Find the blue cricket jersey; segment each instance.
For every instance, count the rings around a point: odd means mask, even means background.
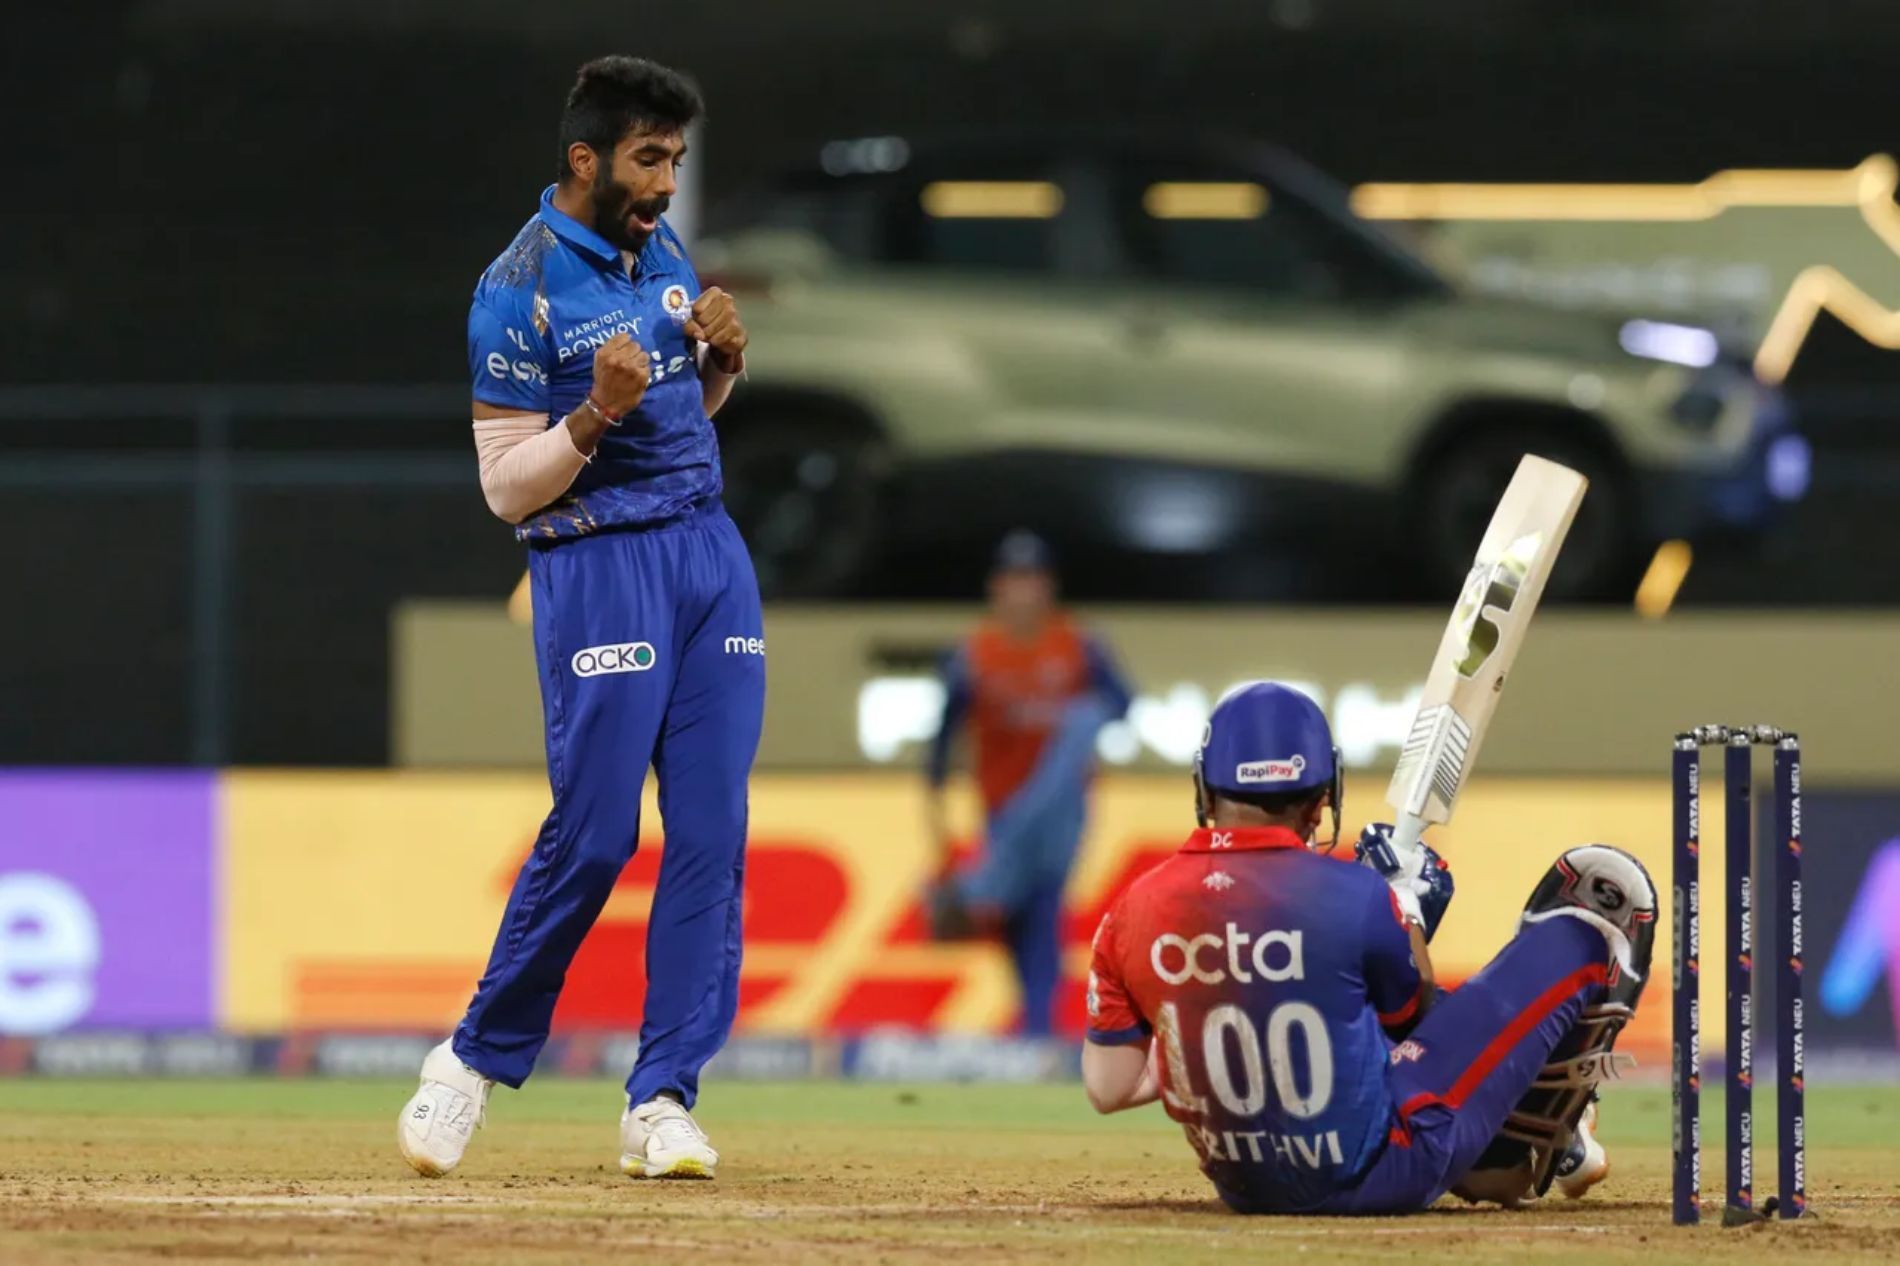
[[[705,409],[694,344],[682,330],[701,287],[680,240],[664,220],[632,262],[600,235],[553,207],[551,185],[542,194],[540,208],[483,274],[474,293],[467,332],[473,398],[487,404],[546,416],[551,426],[578,407],[591,386],[595,350],[619,332],[627,332],[644,348],[651,361],[651,382],[639,407],[603,435],[594,457],[566,494],[516,526],[523,540],[575,537],[610,528],[663,523],[719,496],[722,484],[716,437]]]

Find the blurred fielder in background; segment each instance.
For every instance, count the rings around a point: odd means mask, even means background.
[[[666,846],[649,919],[645,1009],[621,1127],[621,1169],[635,1177],[711,1177],[718,1157],[691,1115],[701,1068],[724,1043],[737,1011],[748,776],[761,732],[765,668],[759,590],[745,545],[722,507],[719,453],[711,419],[743,369],[746,334],[729,295],[701,287],[682,245],[664,218],[701,98],[676,72],[632,57],[605,57],[582,67],[560,121],[559,181],[542,193],[538,210],[480,279],[469,315],[468,350],[482,488],[490,506],[527,544],[553,806],[513,887],[486,971],[455,1035],[430,1053],[398,1127],[402,1155],[422,1174],[443,1174],[459,1163],[494,1082],[519,1087],[544,1046],[568,966],[636,848],[646,770],[656,770]]]
[[[1061,968],[1063,894],[1085,825],[1087,786],[1093,770],[1095,740],[1103,724],[1124,715],[1130,702],[1129,690],[1104,644],[1082,630],[1057,606],[1057,580],[1048,546],[1031,532],[1015,531],[998,546],[988,585],[989,615],[946,662],[944,711],[928,759],[929,826],[938,851],[938,875],[930,897],[933,933],[942,940],[979,934],[1001,938],[1012,959],[1022,991],[1022,1032],[1035,1037],[1051,1033]],[[973,866],[957,869],[942,800],[955,738],[967,720],[971,733],[974,770],[986,816],[983,850]]]

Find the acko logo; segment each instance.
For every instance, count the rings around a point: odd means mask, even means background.
[[[1251,984],[1256,976],[1271,983],[1303,979],[1303,931],[1271,930],[1255,935],[1241,931],[1235,923],[1228,922],[1223,933],[1204,933],[1188,938],[1165,932],[1151,943],[1150,961],[1157,977],[1169,985],[1182,985],[1190,980],[1209,985],[1223,984],[1230,977],[1242,984]],[[1212,954],[1211,966],[1202,965],[1202,954]],[[1276,947],[1282,952],[1276,962],[1272,952]],[[1248,941],[1254,942],[1249,954]]]
[[[579,677],[588,677],[619,673],[643,672],[652,668],[656,661],[656,653],[651,644],[643,641],[586,648],[576,652],[571,660],[572,671]]]
[[[1247,784],[1284,782],[1296,780],[1307,766],[1303,756],[1297,754],[1288,759],[1272,759],[1242,763],[1236,767],[1236,778],[1240,783]]]

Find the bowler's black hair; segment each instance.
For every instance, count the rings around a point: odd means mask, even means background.
[[[571,145],[580,141],[605,158],[631,130],[682,131],[703,116],[704,103],[694,83],[678,72],[645,59],[612,54],[583,64],[567,97],[561,119],[559,175],[564,182],[574,176],[568,155]]]

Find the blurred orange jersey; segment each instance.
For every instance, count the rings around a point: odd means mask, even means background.
[[[982,624],[965,645],[971,690],[971,724],[975,773],[987,809],[994,812],[1028,780],[1070,701],[1089,688],[1089,669],[1085,638],[1066,617],[1056,616],[1032,640],[1016,640],[991,621]]]
[[[1062,614],[1056,614],[1033,638],[1017,640],[990,619],[979,624],[944,665],[944,713],[929,759],[929,780],[940,786],[950,767],[950,747],[962,723],[969,720],[978,784],[986,810],[993,814],[1028,781],[1070,703],[1092,692],[1101,696],[1113,718],[1129,710],[1129,690],[1105,646]]]
[[[993,621],[982,622],[951,657],[945,669],[946,692],[943,721],[932,749],[929,768],[930,781],[940,785],[946,777],[952,738],[965,719],[971,724],[974,771],[987,811],[994,813],[1028,781],[1070,705],[1083,695],[1100,694],[1112,716],[1120,717],[1129,706],[1130,692],[1104,645],[1059,612],[1032,638],[1018,640]]]

